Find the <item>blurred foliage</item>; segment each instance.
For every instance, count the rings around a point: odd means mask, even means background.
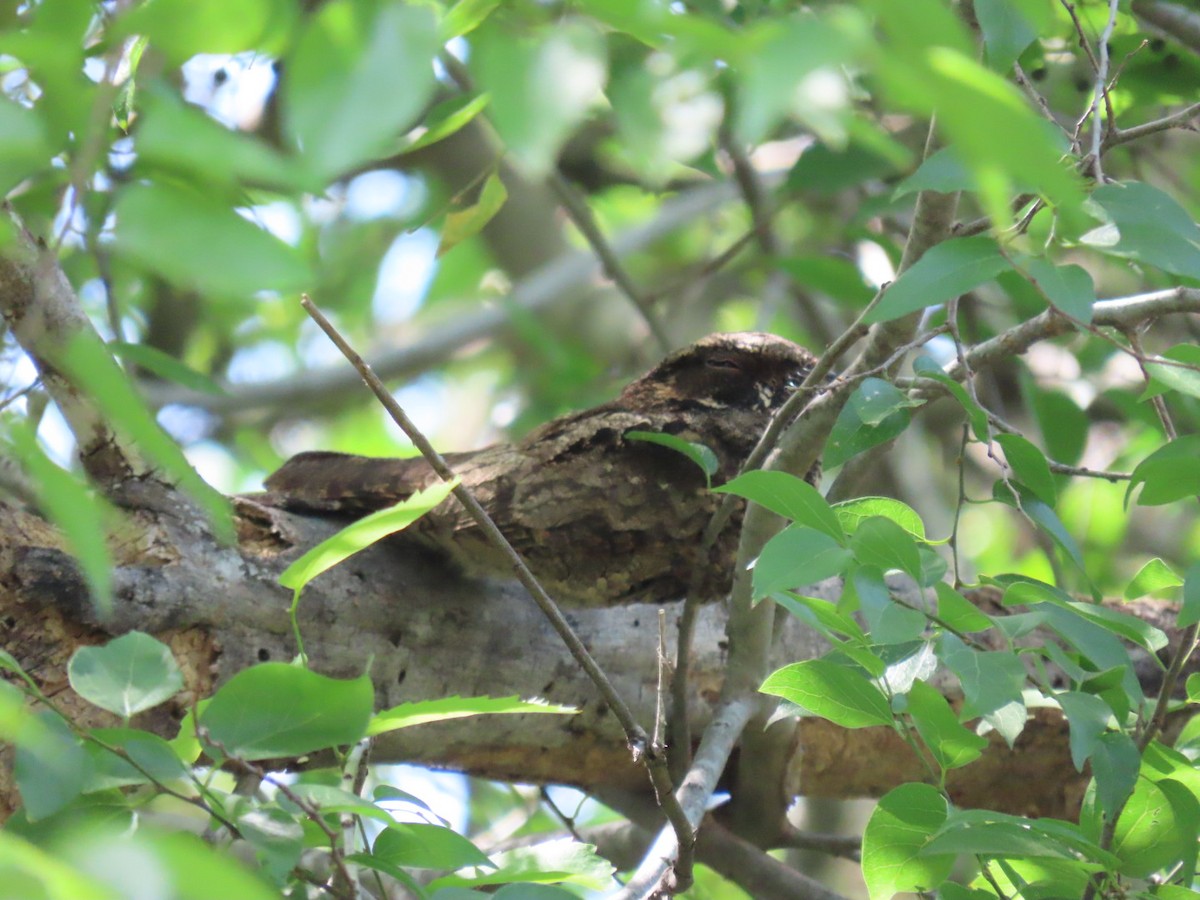
[[[19,247],[18,222],[53,251],[107,349],[87,340],[66,345],[60,365],[113,424],[222,522],[219,491],[250,490],[287,454],[316,446],[382,455],[412,453],[298,306],[305,291],[396,385],[399,399],[445,448],[474,447],[603,399],[662,352],[638,309],[584,260],[594,249],[555,198],[578,192],[675,346],[712,330],[769,329],[820,349],[845,330],[889,281],[867,322],[921,313],[921,346],[906,382],[884,372],[858,386],[825,447],[825,497],[798,481],[730,485],[792,521],[763,551],[754,588],[830,638],[834,653],[775,672],[765,689],[847,727],[894,726],[929,762],[929,784],[902,786],[884,799],[865,830],[862,867],[870,896],[939,888],[947,897],[1181,894],[1194,886],[1200,811],[1194,728],[1171,747],[1154,740],[1155,704],[1133,680],[1128,645],[1159,652],[1162,633],[1078,596],[1180,599],[1182,628],[1200,616],[1197,317],[1177,315],[1139,322],[1136,335],[1093,325],[1098,304],[1200,283],[1200,159],[1191,133],[1200,92],[1200,27],[1164,34],[1146,23],[1165,8],[1194,19],[1190,4],[988,0],[665,2],[658,0],[376,0],[94,3],[47,0],[0,6],[0,187],[14,216],[0,218],[0,254]],[[524,857],[486,854],[399,788],[380,780],[369,797],[339,792],[336,772],[312,773],[253,799],[237,795],[221,773],[194,767],[202,746],[192,725],[172,744],[132,728],[92,732],[22,705],[37,692],[7,652],[0,654],[0,737],[17,744],[17,776],[26,807],[0,834],[0,897],[119,897],[123,878],[164,886],[156,897],[304,895],[355,847],[336,847],[339,813],[379,826],[350,862],[434,899],[482,896],[470,887],[514,881],[496,896],[551,897],[610,887],[611,869],[580,842],[538,844]],[[111,591],[103,532],[111,516],[72,468],[72,438],[8,328],[0,354],[3,444],[21,477],[0,482],[61,526],[99,604]],[[370,698],[361,681],[328,685],[298,667],[257,667],[230,681],[200,714],[208,753],[249,760],[355,742],[369,732]],[[943,791],[945,772],[972,763],[983,727],[1015,741],[1031,702],[1058,704],[1070,718],[1072,758],[1095,776],[1076,824],[954,810]],[[71,679],[90,701],[123,717],[153,702],[174,660],[145,636],[78,660]],[[897,277],[918,191],[962,192],[954,234]],[[975,614],[957,591],[985,582],[1061,638],[1047,648],[1017,649],[1004,617]],[[965,381],[943,374],[964,352],[1041,318],[1072,322],[1022,355],[994,353]],[[551,834],[558,822],[523,794],[481,785],[471,811],[475,834],[524,803],[530,832]],[[899,569],[938,593],[939,613],[898,608],[881,576]],[[967,703],[956,711],[914,675],[939,663],[959,679]],[[837,606],[788,592],[798,581],[840,573],[849,586]],[[242,691],[241,677],[294,699],[295,722]],[[691,897],[738,897],[740,889],[703,872]],[[215,848],[170,826],[179,817],[225,835]],[[1005,649],[979,650],[971,635],[987,628]],[[1034,676],[1050,664],[1065,672],[1066,687]],[[255,717],[273,728],[247,737],[236,726]]]

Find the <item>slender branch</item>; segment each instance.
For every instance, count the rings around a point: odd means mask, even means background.
[[[841,835],[803,831],[788,823],[783,830],[777,846],[819,852],[846,859],[857,861],[861,860],[861,837],[849,837]]]
[[[524,586],[613,712],[625,733],[628,746],[635,759],[644,761],[663,810],[674,829],[681,847],[690,850],[694,840],[694,826],[676,801],[666,759],[660,748],[651,743],[644,729],[637,723],[632,712],[554,602],[498,528],[487,512],[463,485],[457,484],[453,490],[454,495],[490,541],[509,561],[517,578]],[[303,297],[302,306],[344,355],[391,416],[438,475],[446,482],[454,481],[454,473],[420,430],[416,427],[379,378],[308,298]]]
[[[663,352],[669,352],[673,346],[647,297],[635,283],[596,222],[590,208],[570,183],[556,170],[548,177],[548,182],[570,217],[600,261],[605,273],[638,310]]]
[[[1194,119],[1200,116],[1200,103],[1195,103],[1177,112],[1149,122],[1123,129],[1113,129],[1107,136],[1104,143],[1104,149],[1130,142],[1151,135],[1172,129],[1192,127]]]

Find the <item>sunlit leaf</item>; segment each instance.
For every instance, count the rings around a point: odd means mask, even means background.
[[[845,536],[841,525],[833,510],[818,490],[804,480],[785,472],[764,470],[754,470],[740,475],[724,485],[714,488],[714,493],[731,493],[745,498],[797,523],[823,532],[836,540],[841,541]]]
[[[858,671],[821,659],[814,659],[786,666],[771,674],[759,689],[764,693],[777,696],[847,729],[892,724],[892,715],[887,698],[871,681]]]
[[[492,96],[489,116],[515,161],[532,178],[542,177],[552,167],[561,146],[576,124],[586,115],[592,103],[599,99],[606,75],[607,63],[605,49],[598,33],[578,19],[566,19],[538,36],[518,35],[493,27],[494,19],[477,31],[472,46],[471,65],[482,87]]]
[[[918,680],[914,682],[908,693],[908,712],[912,717],[920,736],[938,764],[945,770],[961,767],[980,757],[987,744],[987,740],[961,724],[945,698],[940,692],[926,683]]]
[[[1010,268],[1010,264],[999,252],[994,241],[986,237],[967,237],[948,240],[932,248],[887,288],[880,303],[867,315],[866,320],[871,323],[889,321],[930,306],[941,304],[974,288]]]
[[[1163,353],[1163,361],[1148,361],[1145,368],[1152,377],[1140,399],[1144,400],[1171,390],[1193,397],[1200,397],[1200,355],[1200,347],[1195,344],[1178,344]],[[1171,365],[1172,361],[1184,365]]]
[[[480,232],[494,217],[501,209],[508,197],[507,192],[498,172],[494,172],[486,180],[476,203],[465,209],[453,212],[446,217],[437,254],[442,256],[458,244]]]
[[[754,598],[761,598],[776,591],[790,589],[814,583],[841,573],[852,558],[850,551],[826,533],[805,526],[793,525],[771,538],[754,564],[752,578]]]
[[[1156,450],[1134,468],[1124,499],[1127,505],[1136,488],[1143,486],[1137,500],[1138,505],[1151,506],[1162,505],[1200,493],[1200,466],[1195,465],[1200,452],[1200,435],[1186,435],[1170,442]]]
[[[1164,191],[1145,183],[1132,181],[1101,186],[1091,194],[1091,203],[1103,212],[1109,223],[1083,236],[1080,241],[1104,252],[1133,258],[1178,275],[1200,279],[1200,229],[1188,211]]]
[[[432,722],[443,721],[478,715],[501,714],[561,714],[572,715],[579,712],[578,708],[537,701],[527,701],[514,696],[501,698],[452,696],[433,700],[404,703],[380,712],[372,717],[367,733],[372,736],[399,729]]]
[[[1165,562],[1159,558],[1153,558],[1144,564],[1135,575],[1126,588],[1124,594],[1125,599],[1130,600],[1146,596],[1151,596],[1181,586],[1184,582],[1179,576],[1175,574]]]
[[[312,167],[327,177],[335,177],[368,160],[399,150],[401,135],[412,126],[437,88],[432,62],[439,47],[438,29],[431,9],[414,4],[379,4],[358,0],[339,0],[321,5],[309,18],[286,63],[288,76],[283,81],[283,124]]]
[[[213,752],[249,760],[296,756],[321,749],[351,744],[365,736],[374,701],[374,688],[368,676],[350,680],[333,679],[300,667],[279,663],[263,663],[237,673],[214,694],[200,716],[198,725],[207,732],[204,739]]]
[[[298,291],[311,284],[311,272],[296,250],[278,238],[244,218],[218,196],[166,183],[147,184],[138,182],[122,189],[116,200],[116,247],[125,257],[181,287],[221,297],[247,297],[259,290]]]
[[[163,703],[184,687],[183,676],[169,648],[149,635],[134,631],[112,640],[105,645],[80,647],[72,656],[68,665],[68,676],[73,689],[90,702],[126,719],[135,714]]]
[[[916,783],[909,783],[893,789],[880,800],[863,831],[862,870],[871,900],[889,900],[896,893],[914,891],[920,892],[936,890],[949,875],[955,860],[955,854],[923,855],[922,851],[945,821],[948,813],[947,802],[934,786]]]
[[[384,537],[404,529],[445,500],[458,483],[457,479],[451,482],[440,482],[414,493],[406,499],[390,507],[375,512],[353,523],[309,550],[287,567],[279,577],[280,584],[297,592],[323,572]]]
[[[921,564],[917,546],[909,532],[890,519],[882,516],[873,516],[861,522],[851,538],[850,547],[857,560],[864,565],[876,567],[883,571],[898,569],[920,580]]]
[[[877,516],[886,518],[897,524],[908,533],[919,540],[925,540],[924,525],[918,513],[901,501],[886,497],[864,497],[835,504],[833,509],[846,534],[853,535],[860,525],[869,518]]]

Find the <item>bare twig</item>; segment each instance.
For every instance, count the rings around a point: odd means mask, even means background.
[[[650,743],[645,731],[636,721],[630,709],[559,609],[485,510],[468,490],[460,484],[453,489],[454,495],[492,543],[509,561],[517,578],[527,590],[575,659],[591,680],[613,712],[625,733],[628,746],[635,759],[644,761],[661,805],[674,830],[680,846],[690,849],[694,842],[694,828],[675,797],[665,757],[658,747]],[[349,361],[397,424],[443,481],[452,482],[456,477],[445,461],[413,423],[379,378],[306,295],[302,300],[303,307]]]
[[[556,170],[548,177],[548,182],[570,217],[600,261],[605,273],[637,309],[664,353],[674,348],[648,300],[621,263],[617,254],[601,231],[589,207],[570,183]]]
[[[1104,143],[1104,149],[1130,142],[1150,135],[1177,128],[1188,128],[1193,126],[1193,120],[1200,116],[1200,103],[1196,103],[1174,113],[1149,122],[1123,129],[1113,129],[1107,136]]]

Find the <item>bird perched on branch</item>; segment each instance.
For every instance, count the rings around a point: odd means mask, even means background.
[[[700,539],[720,499],[708,491],[704,471],[677,450],[631,437],[630,432],[657,432],[708,446],[717,459],[716,484],[735,476],[774,415],[814,366],[814,355],[789,340],[763,333],[712,334],[670,355],[606,404],[551,420],[516,443],[495,445],[478,451],[446,454],[445,460],[484,507],[550,594],[568,606],[604,606],[635,602],[657,603],[683,598],[697,565],[703,566],[710,592],[726,593],[731,582],[741,510],[700,560]],[[297,511],[359,516],[395,503],[439,479],[424,458],[378,459],[321,451],[298,454],[266,480],[269,503]],[[423,541],[448,555],[470,575],[512,577],[509,565],[455,499],[449,498],[408,529]]]

